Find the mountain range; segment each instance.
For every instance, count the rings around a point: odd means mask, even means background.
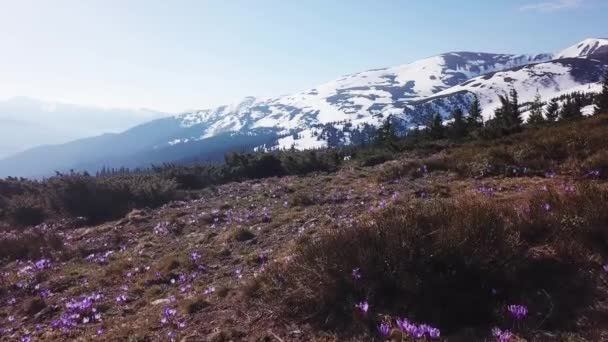
[[[147,122],[120,133],[115,133],[77,140],[65,144],[37,147],[0,160],[0,176],[16,176],[39,177],[48,175],[54,171],[77,170],[95,171],[103,167],[142,167],[165,162],[219,161],[226,151],[246,151],[256,149],[305,149],[326,147],[328,143],[322,133],[328,125],[342,130],[347,123],[350,127],[378,126],[390,115],[401,118],[407,128],[427,125],[432,114],[439,113],[448,121],[455,107],[467,108],[476,96],[480,99],[485,119],[490,118],[500,102],[498,97],[513,88],[518,91],[522,103],[532,101],[537,92],[545,100],[575,91],[599,92],[601,78],[608,65],[608,39],[589,38],[559,52],[523,55],[470,52],[450,52],[399,66],[366,71],[346,76],[295,94],[268,98],[248,97],[236,103],[211,109],[189,112]],[[349,144],[349,138],[347,133],[341,143]]]
[[[53,101],[46,101],[25,97],[15,97],[0,101],[0,159],[40,145],[59,144],[108,132],[121,132],[136,125],[170,115],[165,113],[143,109],[136,109],[104,108],[78,105]]]

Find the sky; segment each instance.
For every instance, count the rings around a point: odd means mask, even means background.
[[[558,51],[587,37],[608,37],[605,15],[608,11],[608,0],[494,0],[490,1],[416,0],[191,0],[52,0],[0,0],[0,98],[28,96],[47,100],[108,107],[146,108],[172,112],[208,108],[236,101],[246,96],[278,96],[308,89],[346,74],[382,67],[395,66],[448,51],[468,51],[514,53],[533,53]]]

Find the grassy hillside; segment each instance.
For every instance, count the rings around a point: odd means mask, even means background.
[[[2,228],[0,236],[0,340],[61,341],[65,340],[150,341],[383,341],[487,341],[599,341],[608,339],[608,266],[608,184],[604,181],[608,171],[608,115],[599,115],[587,119],[534,127],[504,137],[480,139],[408,139],[377,147],[269,155],[231,155],[226,165],[159,168],[134,174],[66,175],[39,182],[11,179],[0,182]]]

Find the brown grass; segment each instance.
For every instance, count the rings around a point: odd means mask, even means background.
[[[368,300],[375,315],[385,314],[406,315],[414,320],[434,323],[449,332],[467,326],[487,327],[504,319],[504,304],[525,302],[534,313],[531,324],[544,324],[544,328],[563,329],[572,325],[577,312],[591,301],[593,281],[587,269],[598,267],[591,262],[594,250],[608,247],[607,239],[597,240],[608,232],[608,191],[585,185],[572,194],[555,191],[540,192],[520,203],[499,203],[477,195],[450,199],[414,200],[400,203],[370,217],[365,225],[328,232],[315,240],[300,243],[291,262],[275,264],[249,288],[250,296],[274,307],[289,317],[310,321],[324,328],[348,330],[356,326],[354,307],[359,301]],[[354,280],[350,274],[354,268],[361,268],[362,279]],[[547,293],[546,298],[540,298],[538,293]]]

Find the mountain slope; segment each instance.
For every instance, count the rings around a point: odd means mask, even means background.
[[[601,88],[600,82],[608,61],[603,61],[592,59],[567,58],[529,65],[492,73],[474,78],[459,85],[438,93],[426,99],[413,108],[418,111],[438,112],[448,117],[452,109],[457,106],[468,108],[475,94],[482,104],[484,118],[489,119],[493,114],[495,109],[500,105],[499,96],[503,95],[511,89],[515,89],[518,93],[521,103],[532,101],[538,92],[543,99],[548,99],[572,92],[599,92]]]
[[[555,55],[555,59],[569,58],[586,57],[596,54],[604,53],[608,52],[608,39],[600,38],[598,39],[594,38],[590,38],[584,40],[579,43],[565,49]]]
[[[406,126],[418,126],[427,124],[431,115],[438,112],[448,119],[456,105],[466,109],[476,94],[481,99],[485,117],[489,118],[496,107],[498,96],[514,88],[520,93],[522,103],[531,100],[537,90],[545,99],[573,91],[596,91],[599,80],[608,61],[608,39],[588,39],[556,54],[517,55],[465,52],[455,52],[443,54],[400,66],[367,71],[346,76],[300,93],[272,98],[249,97],[233,104],[216,108],[186,113],[148,123],[122,133],[77,141],[60,146],[42,147],[0,161],[0,176],[13,175],[40,176],[56,170],[76,169],[94,171],[101,167],[146,166],[152,163],[198,160],[219,160],[223,152],[231,150],[248,150],[258,147],[268,149],[293,147],[299,149],[327,147],[324,129],[330,126],[342,131],[346,124],[354,128],[366,125],[379,126],[389,114],[400,117]],[[349,143],[349,136],[345,135],[341,143]]]

